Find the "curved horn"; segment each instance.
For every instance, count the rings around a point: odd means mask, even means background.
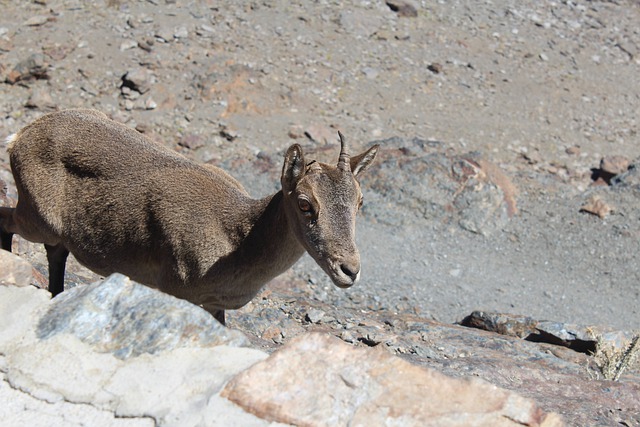
[[[350,155],[348,152],[348,146],[342,133],[339,130],[338,133],[341,145],[341,149],[338,163],[337,168],[344,170],[350,170]]]

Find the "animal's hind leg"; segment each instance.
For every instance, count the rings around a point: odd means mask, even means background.
[[[12,240],[14,232],[10,231],[10,226],[13,222],[13,216],[14,208],[0,207],[0,246],[1,248],[10,252],[12,248]]]
[[[62,244],[54,245],[54,246],[45,244],[45,245],[49,267],[49,290],[54,297],[64,291],[64,279],[66,262],[69,252]]]

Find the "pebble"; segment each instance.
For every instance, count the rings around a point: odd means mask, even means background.
[[[627,157],[616,155],[611,156],[606,156],[601,159],[600,164],[600,169],[604,172],[614,175],[617,175],[627,171],[630,165],[630,161]]]
[[[153,98],[149,97],[144,102],[144,109],[147,110],[153,110],[157,108],[157,104]]]
[[[43,25],[49,21],[49,17],[47,16],[41,15],[37,15],[30,18],[26,21],[25,21],[23,25],[28,26],[39,26]]]
[[[418,13],[417,8],[413,4],[408,1],[404,0],[388,0],[385,2],[390,9],[395,12],[401,17],[417,17]]]
[[[374,79],[379,75],[379,70],[370,67],[366,67],[362,69],[363,74],[369,79],[373,80]]]
[[[572,146],[571,146],[566,149],[565,152],[570,155],[579,155],[581,152],[580,147],[576,145]]]
[[[122,77],[122,87],[125,88],[126,87],[143,94],[149,91],[153,82],[153,77],[151,72],[145,68],[140,67],[129,71]]]
[[[580,208],[580,212],[584,212],[592,214],[597,216],[602,219],[606,218],[614,209],[599,197],[595,196],[590,199]]]
[[[443,69],[443,66],[439,63],[432,63],[426,68],[430,71],[435,74],[439,74],[442,73]]]
[[[54,101],[49,91],[42,89],[34,89],[27,101],[25,105],[28,108],[32,108],[42,110],[48,110],[55,109],[57,105]]]
[[[325,312],[321,310],[312,308],[306,313],[305,320],[315,324],[320,323],[325,315]]]
[[[127,40],[120,44],[120,51],[125,51],[134,48],[138,46],[138,42],[134,40]]]
[[[172,41],[174,37],[174,32],[170,30],[165,28],[166,29],[161,29],[155,32],[155,36],[157,40],[166,43],[168,43]]]
[[[48,65],[45,60],[44,55],[40,53],[34,53],[25,60],[19,62],[9,74],[6,79],[7,83],[14,84],[19,81],[28,80],[32,78],[40,79],[44,79],[48,78],[47,71],[48,73]]]
[[[303,138],[305,137],[305,133],[303,125],[299,125],[295,124],[290,126],[288,132],[288,136],[292,139],[298,139]]]
[[[177,39],[187,38],[189,34],[189,33],[186,27],[182,26],[175,29],[173,36]]]

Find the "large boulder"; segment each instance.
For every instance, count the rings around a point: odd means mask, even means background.
[[[454,379],[431,369],[421,368],[380,350],[356,348],[326,334],[306,334],[293,340],[266,360],[255,365],[234,378],[225,388],[223,395],[252,413],[269,420],[307,426],[324,426],[347,425],[361,426],[378,425],[428,426],[563,426],[560,416],[545,413],[532,401],[478,379]]]
[[[114,274],[105,280],[88,286],[80,286],[66,291],[53,300],[48,312],[40,319],[37,330],[39,338],[44,339],[60,334],[68,333],[75,336],[98,351],[113,353],[116,357],[124,359],[146,353],[152,354],[183,347],[206,347],[222,345],[247,346],[249,342],[244,335],[237,331],[224,327],[203,309],[188,302],[139,284],[120,274]]]

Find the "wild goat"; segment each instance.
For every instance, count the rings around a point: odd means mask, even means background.
[[[95,110],[66,110],[45,115],[25,127],[9,139],[10,162],[18,193],[17,207],[0,207],[0,233],[2,248],[10,251],[13,233],[45,245],[49,266],[49,290],[55,296],[64,290],[64,270],[69,251],[83,265],[103,276],[119,271],[139,282],[202,306],[224,325],[224,310],[239,308],[249,302],[266,282],[288,269],[307,250],[339,288],[351,287],[360,276],[360,258],[355,242],[356,213],[363,202],[357,178],[374,160],[378,146],[374,146],[359,155],[351,157],[345,140],[340,133],[341,149],[337,166],[305,160],[300,144],[293,144],[286,152],[281,178],[282,190],[261,200],[252,199],[239,182],[220,168],[200,165],[151,141],[139,133]]]

